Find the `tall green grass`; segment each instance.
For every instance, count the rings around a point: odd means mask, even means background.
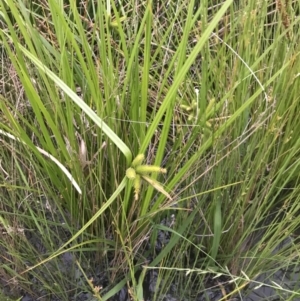
[[[89,291],[98,300],[107,300],[127,285],[133,300],[143,300],[143,282],[152,269],[158,270],[157,291],[152,298],[160,299],[175,282],[182,297],[193,300],[193,295],[206,290],[202,283],[216,275],[224,275],[235,284],[231,294],[238,294],[262,272],[275,269],[297,264],[297,247],[299,179],[299,92],[299,2],[291,1],[284,6],[268,1],[259,2],[215,1],[124,2],[96,1],[80,4],[54,1],[25,3],[12,0],[0,1],[1,23],[1,102],[0,106],[1,170],[1,276],[18,298],[22,290],[37,297],[54,295],[65,301],[81,291]],[[65,275],[62,269],[63,254],[72,254],[74,275]],[[137,166],[142,165],[165,168],[168,173],[150,172],[144,175]],[[278,244],[293,236],[293,243],[276,253],[272,253]],[[170,234],[160,252],[156,247],[161,233]],[[97,283],[90,281],[99,269],[108,280]],[[145,159],[137,165],[132,160],[144,153]],[[128,167],[135,170],[134,179],[128,179]],[[296,290],[286,292],[291,299],[300,293]],[[79,286],[77,272],[84,279]]]

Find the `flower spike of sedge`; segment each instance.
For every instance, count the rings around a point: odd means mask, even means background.
[[[154,172],[155,173],[162,173],[166,174],[167,170],[159,166],[151,165],[142,165],[143,162],[145,158],[146,157],[142,154],[138,154],[132,162],[130,167],[126,170],[126,175],[128,179],[133,181],[133,185],[135,194],[134,196],[135,200],[138,200],[139,195],[141,187],[141,181],[142,179],[146,180],[149,184],[169,198],[170,198],[169,193],[165,192],[161,185],[156,181],[148,177],[147,175]]]
[[[158,166],[146,165],[140,165],[136,167],[136,172],[140,174],[147,174],[152,172],[161,173],[165,173],[167,172],[166,169],[162,168]]]
[[[134,168],[140,165],[141,165],[145,158],[144,154],[138,154],[133,161],[132,160],[131,166]]]

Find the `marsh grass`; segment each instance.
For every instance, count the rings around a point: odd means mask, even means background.
[[[299,5],[298,1],[275,2],[200,1],[139,2],[113,2],[66,3],[53,1],[25,3],[9,0],[0,2],[1,22],[1,103],[0,107],[1,151],[1,285],[10,289],[10,295],[30,294],[35,298],[69,300],[87,291],[89,300],[107,300],[126,287],[132,300],[143,300],[143,283],[152,276],[156,282],[156,291],[151,293],[152,300],[159,300],[176,287],[176,296],[190,300],[207,291],[213,279],[222,279],[222,288],[216,281],[225,301],[230,295],[246,294],[245,288],[254,283],[260,273],[296,266],[298,262],[299,202],[299,69]],[[166,174],[149,172],[142,181],[138,197],[126,172],[138,154],[146,155],[143,164],[159,166],[167,170]],[[281,283],[272,284],[287,301],[299,295],[299,288],[286,289]],[[291,238],[292,243],[274,253],[277,245]]]

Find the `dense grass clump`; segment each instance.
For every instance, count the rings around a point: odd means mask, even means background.
[[[0,0],[1,83],[0,116],[0,229],[0,283],[3,293],[16,299],[26,295],[34,300],[113,300],[160,300],[173,294],[179,300],[195,300],[208,294],[209,287],[216,286],[221,294],[220,300],[228,300],[233,296],[247,296],[247,287],[254,290],[265,282],[258,276],[268,271],[267,279],[280,270],[296,270],[299,263],[299,215],[300,121],[298,117],[300,94],[299,1],[293,1],[146,1],[30,1]],[[276,296],[284,300],[299,298],[300,287],[270,280],[265,285],[276,290]]]

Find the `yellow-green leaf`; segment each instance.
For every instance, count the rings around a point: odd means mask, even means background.
[[[158,191],[165,195],[165,196],[171,200],[172,200],[172,197],[166,192],[161,184],[155,180],[150,178],[145,175],[144,175],[141,177],[145,180],[151,185]]]

